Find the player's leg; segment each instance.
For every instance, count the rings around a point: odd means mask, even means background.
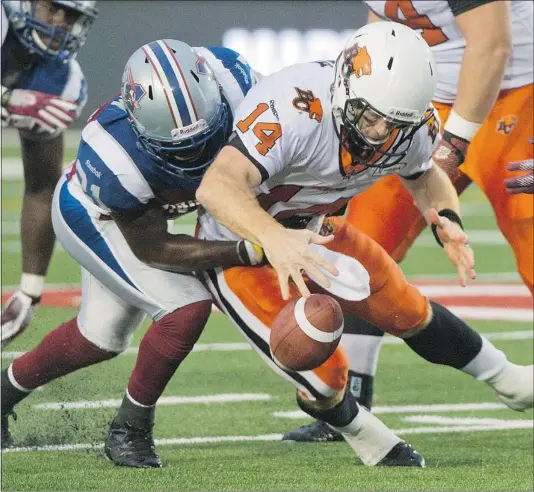
[[[82,271],[82,300],[79,314],[50,332],[35,348],[16,359],[2,372],[1,393],[2,437],[6,446],[8,437],[7,417],[21,400],[29,396],[34,389],[62,376],[69,374],[79,369],[113,358],[128,347],[133,332],[146,316],[143,312],[125,303],[85,270]]]
[[[351,392],[346,390],[347,376],[347,360],[340,346],[335,352],[323,365],[311,371],[295,372],[283,370],[273,361],[269,345],[270,330],[275,318],[287,303],[281,297],[276,273],[270,266],[259,268],[236,267],[222,271],[213,271],[205,273],[205,280],[217,303],[246,338],[255,350],[272,369],[297,388],[297,400],[301,408],[310,415],[320,419],[342,432],[362,461],[368,465],[405,466],[422,466],[425,462],[413,449],[364,408],[359,406]],[[293,285],[291,293],[293,297],[297,297],[298,293]]]
[[[500,229],[512,248],[516,259],[518,271],[528,288],[533,292],[533,263],[534,195],[530,194],[509,195],[502,181],[519,174],[507,169],[510,163],[534,158],[534,148],[531,142],[534,131],[534,87],[531,85],[504,92],[499,98],[479,131],[471,143],[466,161],[462,168],[482,189],[492,205]]]
[[[155,404],[171,377],[197,341],[211,311],[211,295],[193,275],[182,275],[153,268],[140,261],[134,254],[114,221],[94,217],[82,206],[76,197],[78,193],[75,182],[64,181],[59,184],[56,193],[57,199],[54,203],[54,227],[63,246],[79,262],[125,303],[146,312],[153,321],[140,345],[137,361],[123,402],[110,428],[105,448],[106,454],[115,463],[123,466],[142,467],[161,466],[160,461],[154,450],[152,431]]]
[[[39,302],[43,290],[45,277],[51,257],[55,240],[51,219],[51,203],[54,189],[61,175],[63,160],[63,135],[58,136],[50,140],[35,140],[21,135],[21,146],[25,185],[20,223],[22,254],[22,271],[20,287],[7,302],[1,318],[2,342],[3,347],[22,332],[30,323],[33,313]]]
[[[369,273],[371,295],[362,301],[354,302],[338,298],[343,309],[374,324],[381,329],[403,339],[420,356],[433,363],[451,366],[489,384],[509,407],[517,410],[531,408],[534,404],[534,396],[532,366],[520,366],[510,363],[502,352],[444,307],[423,297],[415,287],[407,282],[399,267],[378,244],[342,219],[336,217],[332,222],[336,239],[328,245],[328,249],[356,258]]]

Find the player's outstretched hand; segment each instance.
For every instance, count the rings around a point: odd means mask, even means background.
[[[310,292],[303,278],[303,272],[314,277],[314,281],[326,289],[331,283],[319,268],[320,267],[336,277],[339,273],[337,268],[320,255],[308,248],[311,243],[323,245],[328,243],[334,239],[334,235],[322,236],[308,230],[279,229],[270,235],[262,244],[265,254],[271,265],[277,272],[282,296],[285,301],[290,298],[289,281],[293,280],[303,297],[310,297]]]
[[[468,236],[459,225],[445,217],[439,215],[435,209],[429,209],[426,214],[430,223],[437,226],[436,232],[443,245],[446,255],[456,268],[460,279],[460,283],[462,287],[466,287],[466,273],[469,278],[474,280],[476,278],[474,254],[468,243]]]

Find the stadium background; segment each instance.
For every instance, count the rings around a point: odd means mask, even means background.
[[[130,1],[99,1],[100,15],[78,57],[88,82],[89,101],[79,122],[83,122],[97,106],[108,100],[118,92],[123,68],[130,55],[144,43],[160,38],[182,39],[192,46],[221,45],[227,32],[234,29],[243,29],[253,32],[262,29],[272,30],[263,34],[256,59],[246,56],[252,66],[262,72],[261,67],[265,67],[267,62],[282,59],[283,54],[289,55],[286,44],[278,42],[275,34],[285,31],[286,37],[298,37],[297,30],[305,35],[308,31],[321,30],[315,37],[316,42],[303,49],[304,54],[315,52],[314,60],[322,58],[320,51],[333,54],[341,49],[331,42],[334,33],[360,28],[365,22],[367,9],[363,3],[354,1],[205,1],[200,2],[188,1],[179,2],[161,1],[140,2]]]

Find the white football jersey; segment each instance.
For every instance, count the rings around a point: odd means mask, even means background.
[[[250,90],[238,108],[234,120],[235,139],[239,138],[262,177],[262,184],[254,190],[258,201],[267,212],[279,221],[297,216],[321,216],[338,212],[352,197],[368,188],[382,176],[394,173],[404,176],[410,176],[428,170],[431,165],[429,160],[433,149],[437,142],[436,125],[424,125],[417,131],[406,155],[392,167],[381,169],[376,167],[360,170],[344,161],[333,119],[330,88],[334,78],[333,62],[313,62],[293,65],[264,78]],[[213,218],[208,212],[202,209],[199,215],[200,237],[207,239],[232,240],[238,238]],[[396,134],[384,149],[401,151],[410,145],[406,140],[399,148],[400,135]],[[389,158],[377,155],[376,163],[383,163]]]
[[[371,1],[364,1],[378,17],[402,23],[420,32],[431,48],[436,62],[438,74],[438,83],[434,100],[446,103],[453,103],[456,98],[460,68],[466,44],[465,40],[455,18],[461,12],[456,10],[455,5],[460,2],[450,2],[446,0],[433,0],[401,1],[381,0]],[[509,89],[524,86],[534,82],[534,50],[533,19],[534,3],[528,0],[511,0],[511,11],[513,51],[503,78],[502,89]],[[472,1],[473,8],[479,5]]]

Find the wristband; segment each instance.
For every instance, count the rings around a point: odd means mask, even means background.
[[[448,131],[456,136],[464,139],[470,142],[482,125],[481,123],[477,123],[469,121],[460,116],[453,108],[444,126],[444,131]]]
[[[242,240],[237,243],[237,253],[239,258],[243,265],[250,266],[256,266],[261,264],[264,258],[264,253],[262,248],[258,245],[252,243],[246,240]]]
[[[463,231],[464,228],[461,220],[457,213],[450,209],[443,209],[437,213],[439,214],[437,215],[448,218],[452,222],[456,223],[460,226]],[[437,233],[437,224],[431,224],[431,229],[434,236],[439,245],[443,248],[443,244],[439,237]]]

